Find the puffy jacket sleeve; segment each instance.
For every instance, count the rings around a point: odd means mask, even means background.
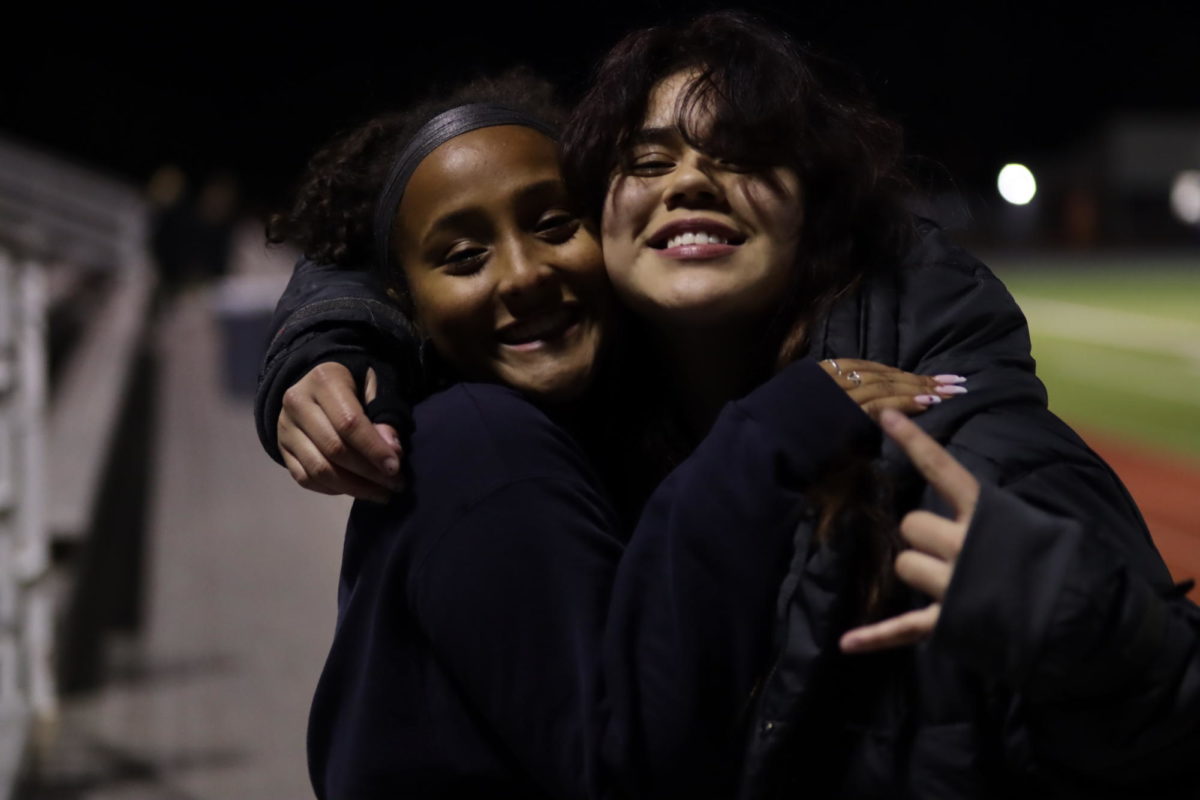
[[[266,453],[282,464],[276,439],[276,425],[286,390],[316,365],[330,360],[345,364],[360,382],[368,367],[374,368],[380,377],[381,394],[391,421],[408,419],[408,406],[423,393],[417,337],[409,321],[368,271],[342,269],[301,259],[276,307],[272,322],[273,333],[260,372],[255,404],[256,429]],[[389,404],[385,394],[395,396]]]
[[[1152,546],[1111,498],[1120,494],[1106,471],[1064,461],[1030,472],[1004,488],[985,485],[945,600],[935,638],[974,670],[1014,690],[1020,712],[1010,718],[1009,742],[1027,750],[1041,766],[1070,775],[1143,790],[1194,774],[1200,754],[1200,610],[1173,587]]]
[[[1047,392],[1035,373],[1026,318],[1004,285],[985,265],[945,239],[935,225],[923,224],[921,240],[894,279],[878,281],[864,292],[858,306],[834,315],[825,345],[829,355],[857,355],[925,374],[949,372],[967,375],[969,393],[932,408],[915,420],[979,477],[985,488],[946,600],[936,637],[975,669],[1014,690],[1019,707],[1009,729],[1035,757],[1072,775],[1125,785],[1180,775],[1200,760],[1200,621],[1196,607],[1175,590],[1134,502],[1110,467],[1047,408]],[[886,442],[885,460],[902,496],[918,496],[920,480],[893,443]],[[937,509],[939,501],[927,488],[920,505]]]

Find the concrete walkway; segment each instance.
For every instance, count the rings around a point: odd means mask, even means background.
[[[225,396],[221,384],[221,343],[208,292],[186,294],[157,327],[160,346],[159,427],[148,547],[147,621],[141,637],[114,650],[115,677],[99,693],[65,704],[56,745],[43,769],[43,786],[28,795],[35,798],[211,800],[293,800],[312,796],[305,767],[304,738],[308,705],[330,641],[335,617],[335,587],[348,501],[298,490],[284,470],[265,457],[255,436],[249,401]]]

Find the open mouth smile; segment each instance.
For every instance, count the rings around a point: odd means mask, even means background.
[[[681,259],[705,259],[716,258],[729,254],[746,241],[746,237],[728,225],[707,218],[694,218],[674,221],[663,226],[648,240],[649,246],[667,257]]]
[[[578,306],[571,303],[506,324],[497,330],[497,338],[502,346],[521,351],[533,350],[563,337],[580,321],[582,316]]]

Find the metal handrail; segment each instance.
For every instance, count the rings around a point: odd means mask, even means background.
[[[34,730],[50,727],[57,714],[54,660],[55,617],[50,555],[52,536],[80,539],[90,528],[123,403],[152,303],[154,276],[146,250],[146,208],[134,188],[23,145],[0,139],[0,800],[9,798]],[[68,291],[82,281],[61,279],[65,261],[79,274],[99,268],[108,272],[110,289],[62,369],[51,407],[46,384],[46,313],[48,292]],[[49,287],[47,264],[54,264],[58,275]]]

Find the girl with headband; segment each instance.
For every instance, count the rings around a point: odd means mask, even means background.
[[[811,790],[819,795],[971,797],[1034,788],[1071,792],[1161,793],[1195,780],[1197,633],[1200,616],[1172,585],[1129,498],[1111,471],[1045,408],[1045,393],[1033,373],[1024,320],[998,281],[981,265],[922,223],[902,258],[888,196],[894,153],[886,124],[815,79],[812,65],[779,33],[735,15],[709,15],[688,26],[637,32],[613,49],[565,137],[568,173],[590,207],[601,209],[610,272],[621,294],[663,339],[693,323],[700,306],[688,307],[672,289],[703,288],[707,273],[664,270],[646,251],[697,246],[649,224],[665,210],[717,221],[733,230],[714,245],[739,248],[763,229],[745,225],[728,187],[781,163],[798,178],[800,236],[796,280],[783,299],[809,298],[782,320],[757,319],[789,352],[834,358],[828,369],[846,385],[874,384],[839,355],[868,356],[922,371],[968,374],[972,392],[920,418],[978,478],[948,480],[935,466],[921,471],[949,496],[953,519],[907,517],[902,532],[915,547],[897,560],[901,578],[919,592],[891,592],[874,568],[883,536],[846,534],[873,511],[868,501],[796,522],[790,567],[778,586],[773,653],[745,713],[748,741],[739,767],[742,797]],[[880,462],[900,509],[946,507],[894,451]],[[660,750],[642,762],[647,785],[685,786],[695,774]],[[933,642],[881,658],[843,655],[847,651],[919,641],[932,633]],[[871,606],[900,614],[887,622],[842,636]],[[652,440],[649,453],[672,460],[689,430]],[[616,264],[611,254],[622,247],[633,256]],[[810,413],[797,395],[796,415]],[[768,182],[787,187],[786,173]]]
[[[356,504],[347,531],[339,594],[339,620],[310,717],[309,758],[314,786],[321,797],[462,796],[592,796],[687,791],[686,782],[659,783],[681,757],[728,757],[728,737],[764,665],[770,608],[800,507],[796,501],[828,467],[875,446],[879,433],[853,401],[814,361],[798,362],[741,402],[655,494],[630,540],[590,461],[609,399],[588,390],[602,364],[609,298],[597,243],[568,203],[550,126],[494,88],[468,91],[445,108],[426,106],[402,117],[369,122],[318,157],[290,217],[275,222],[312,249],[374,249],[381,276],[429,343],[422,371],[435,382],[456,381],[417,405],[408,471],[412,485],[390,505]],[[372,225],[349,236],[333,213],[364,199],[362,174],[379,175]],[[706,505],[695,497],[718,476],[726,487]],[[790,398],[806,397],[807,414],[792,415]]]

